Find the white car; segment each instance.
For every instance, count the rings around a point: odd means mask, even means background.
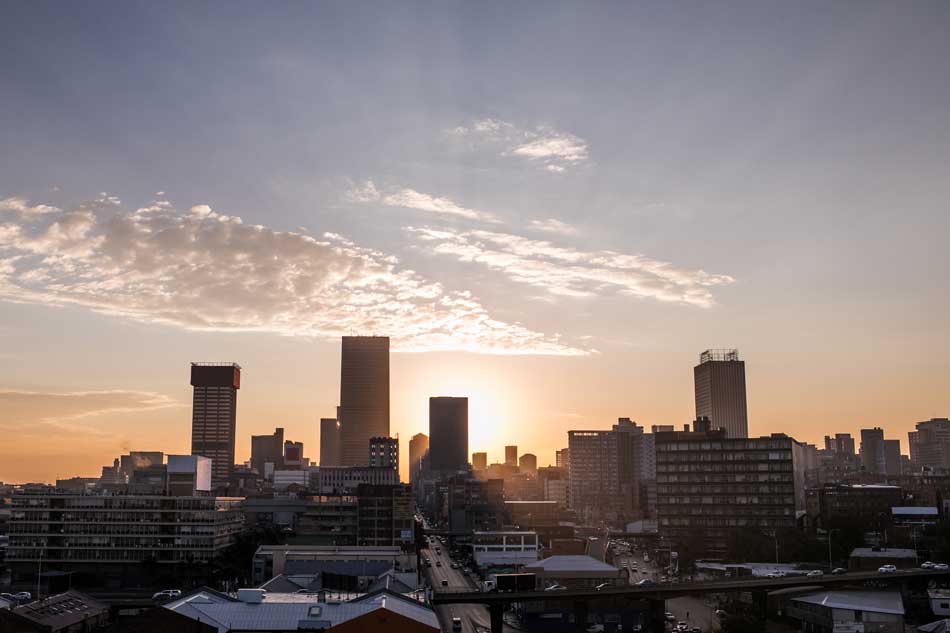
[[[544,589],[544,591],[564,591],[568,589],[566,587],[559,584],[554,584]]]
[[[950,565],[949,565],[945,563],[935,563],[933,567],[934,570],[945,570],[943,571],[950,569]]]
[[[878,568],[878,573],[886,574],[887,573],[896,573],[897,571],[896,566],[889,564],[882,566]]]
[[[167,590],[163,590],[152,595],[152,600],[157,602],[162,601],[172,600],[181,597],[182,593],[180,590],[174,589]]]
[[[32,600],[32,593],[25,591],[17,592],[12,595],[12,598],[18,601],[28,601]]]
[[[935,563],[928,561],[926,561],[920,565],[921,570],[922,569],[934,569],[935,567]]]
[[[767,578],[781,578],[785,577],[785,573],[781,571],[772,571],[765,574],[766,579]]]
[[[823,576],[823,570],[819,570],[815,569],[817,570],[811,570],[806,573],[807,578],[808,577],[814,577]]]

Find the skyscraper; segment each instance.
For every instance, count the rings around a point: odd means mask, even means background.
[[[861,429],[860,434],[861,439],[860,452],[860,459],[862,467],[868,472],[873,473],[882,474],[886,473],[886,457],[885,453],[883,429],[878,427],[871,429]]]
[[[902,469],[900,443],[899,439],[885,439],[883,442],[885,469],[886,474],[890,476],[896,476],[902,474]]]
[[[487,459],[487,452],[476,452],[472,454],[472,467],[474,471],[478,471],[487,469],[488,464]]]
[[[398,471],[399,455],[398,438],[386,437],[372,437],[369,443],[369,466],[376,467],[389,468]]]
[[[468,397],[430,397],[429,402],[429,437],[430,469],[438,471],[455,471],[465,469],[468,463]]]
[[[418,479],[422,463],[422,458],[429,449],[429,440],[428,436],[422,433],[417,433],[410,439],[409,446],[409,472],[410,482],[414,482]]]
[[[505,446],[505,464],[509,466],[518,467],[518,447],[515,445]]]
[[[535,474],[537,471],[537,459],[536,455],[529,453],[525,453],[519,459],[519,468],[522,473]]]
[[[843,455],[853,457],[855,456],[855,445],[853,437],[848,433],[837,433],[833,438],[829,436],[825,436],[825,450],[829,451],[837,455]]]
[[[916,467],[950,468],[950,419],[944,418],[933,418],[916,424],[916,430],[908,433],[910,460]]]
[[[388,437],[390,432],[389,367],[389,337],[343,336],[342,341],[341,370],[341,383],[339,417],[341,425],[341,463],[345,466],[368,466],[368,444],[372,437]]]
[[[341,466],[341,425],[337,418],[321,418],[320,423],[320,466]]]
[[[192,446],[191,454],[206,457],[212,460],[212,486],[227,484],[234,465],[237,391],[240,387],[241,367],[235,363],[192,363],[190,384],[194,387],[193,395]]]
[[[265,475],[265,464],[269,463],[273,464],[273,470],[282,469],[283,463],[284,429],[279,427],[270,435],[251,435],[251,456],[250,460],[251,466],[263,478]]]
[[[694,367],[694,379],[696,418],[708,417],[713,428],[724,428],[728,438],[744,438],[748,436],[745,372],[744,361],[739,360],[736,349],[716,350],[710,349],[703,352],[700,356],[700,364]]]

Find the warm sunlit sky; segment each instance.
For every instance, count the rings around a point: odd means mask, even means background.
[[[428,396],[470,396],[470,447],[498,461],[507,443],[551,463],[571,428],[605,428],[622,415],[650,424],[682,424],[693,419],[692,368],[703,348],[737,347],[746,362],[751,433],[786,432],[805,442],[878,424],[903,444],[916,421],[950,414],[950,3],[869,2],[801,3],[281,3],[16,2],[5,5],[0,28],[0,482],[94,475],[117,454],[130,449],[190,451],[189,360],[238,361],[244,368],[238,415],[238,459],[248,458],[251,435],[282,426],[317,461],[317,420],[334,414],[339,392],[339,335],[353,333],[392,336],[392,432],[400,435],[404,462],[410,435],[427,429]]]

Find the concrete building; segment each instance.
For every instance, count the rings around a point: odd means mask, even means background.
[[[304,443],[287,440],[283,443],[283,465],[285,470],[299,470],[309,465],[309,460],[304,457]]]
[[[860,459],[863,469],[868,472],[878,474],[886,474],[886,458],[885,454],[883,429],[876,427],[872,429],[861,429]]]
[[[885,474],[889,476],[898,476],[902,474],[902,467],[900,441],[896,439],[885,439],[883,442],[883,447],[885,467]]]
[[[802,467],[804,447],[784,434],[755,438],[732,438],[722,429],[706,431],[698,424],[700,430],[691,432],[662,432],[656,434],[657,474],[657,512],[660,535],[676,542],[695,532],[702,532],[707,550],[715,552],[725,550],[730,534],[745,530],[771,531],[782,528],[796,528],[797,512],[805,510],[804,473]]]
[[[379,468],[389,468],[395,470],[398,474],[399,464],[399,443],[398,438],[386,437],[372,437],[369,443],[369,466]]]
[[[745,370],[744,361],[739,360],[738,351],[734,349],[709,349],[700,354],[700,363],[694,367],[694,383],[696,418],[709,418],[713,429],[720,428],[725,429],[728,438],[744,438],[748,436]]]
[[[509,466],[518,467],[518,447],[515,445],[505,446],[505,465]]]
[[[814,519],[814,524],[825,529],[839,528],[852,525],[861,526],[865,529],[878,531],[884,528],[890,520],[891,509],[903,505],[903,492],[901,487],[884,484],[827,484],[819,488],[809,490],[807,495],[810,500],[808,504],[808,515]]]
[[[476,452],[472,454],[472,467],[473,471],[482,471],[486,470],[488,466],[487,453],[485,452]]]
[[[263,478],[265,474],[265,463],[272,464],[270,471],[281,469],[283,464],[284,428],[277,427],[272,435],[251,435],[251,453],[250,462],[251,468],[258,472]]]
[[[572,589],[589,589],[605,583],[620,586],[625,585],[627,577],[626,572],[590,556],[582,555],[567,555],[565,556],[552,556],[525,566],[523,570],[526,573],[534,573],[536,577],[536,589],[542,589],[557,584]]]
[[[391,468],[381,468],[380,467],[323,467],[310,470],[309,489],[316,494],[355,494],[357,488],[361,485],[395,485],[399,483],[398,472]]]
[[[212,484],[212,460],[204,457],[191,455],[169,455],[166,467],[166,490],[169,495],[181,497],[195,497],[205,493],[210,492]]]
[[[341,464],[347,466],[368,466],[367,448],[372,437],[390,437],[390,406],[389,353],[390,339],[386,337],[343,336],[342,342],[339,420],[341,424]]]
[[[468,465],[468,397],[430,397],[429,402],[429,466],[431,470],[448,472],[465,470]]]
[[[411,547],[414,542],[414,517],[411,487],[407,484],[389,485],[363,485],[357,488],[358,528],[358,546],[390,546]]]
[[[838,590],[819,592],[796,596],[788,599],[785,616],[800,623],[800,630],[818,633],[836,631],[860,631],[880,633],[904,633],[904,609],[901,593],[897,591],[887,591]]]
[[[74,573],[74,585],[111,587],[130,586],[163,572],[163,568],[185,576],[195,573],[199,581],[209,562],[231,544],[236,534],[243,528],[244,520],[238,508],[240,499],[203,496],[133,495],[99,495],[15,492],[12,499],[13,511],[10,526],[10,543],[7,560],[16,581],[34,582],[39,562],[46,568]]]
[[[237,363],[191,363],[191,384],[193,388],[192,436],[191,453],[212,459],[212,484],[226,486],[234,466],[237,393],[240,388],[241,368]]]
[[[423,457],[425,456],[429,449],[429,440],[428,436],[422,433],[417,433],[410,439],[409,448],[409,479],[410,483],[414,483],[421,475]]]
[[[582,517],[616,511],[620,505],[619,450],[616,432],[604,430],[577,430],[568,432],[570,459],[569,474],[571,507]]]
[[[925,467],[933,469],[950,469],[950,419],[944,418],[934,418],[930,420],[917,423],[916,430],[909,433],[909,453],[911,462],[918,467]]]
[[[342,452],[341,423],[335,418],[321,418],[320,423],[320,466],[342,466]]]
[[[854,438],[848,433],[836,433],[834,437],[826,436],[824,437],[825,450],[837,455],[845,455],[853,457],[856,455]]]
[[[476,531],[473,535],[471,545],[475,562],[480,568],[497,567],[516,567],[535,563],[538,559],[538,534],[533,531]]]
[[[380,563],[383,568],[393,568],[400,571],[417,571],[416,554],[397,546],[342,546],[284,545],[262,545],[256,550],[252,560],[252,579],[255,584],[260,584],[278,575],[290,573],[296,564],[299,570],[301,564],[311,563],[326,564],[341,564],[358,563],[370,565]]]
[[[44,598],[43,600],[5,609],[0,608],[0,630],[4,633],[77,633],[96,630],[106,625],[109,620],[109,607],[84,594],[72,590]]]
[[[535,474],[537,471],[537,456],[530,453],[524,453],[519,459],[519,467],[522,473]]]
[[[555,458],[555,466],[562,468],[569,469],[569,449],[567,448],[556,451]]]

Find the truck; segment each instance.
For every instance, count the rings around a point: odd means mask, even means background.
[[[508,573],[506,574],[494,574],[490,577],[494,582],[495,589],[499,592],[508,592],[531,591],[535,590],[536,575],[533,573]]]

